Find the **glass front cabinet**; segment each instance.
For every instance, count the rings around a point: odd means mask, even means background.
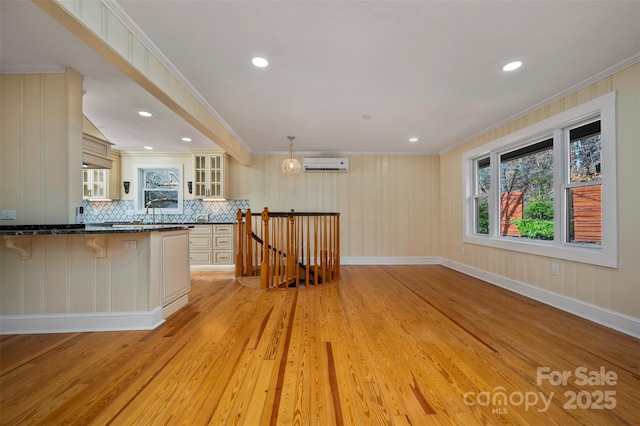
[[[226,182],[225,175],[225,153],[212,153],[208,154],[194,154],[194,170],[193,197],[197,199],[225,199],[225,186]]]
[[[103,169],[83,169],[83,199],[107,199],[109,194],[108,189],[108,177],[107,170]]]

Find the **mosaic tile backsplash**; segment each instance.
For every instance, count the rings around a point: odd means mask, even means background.
[[[183,214],[179,215],[171,214],[162,214],[163,222],[179,223],[184,222],[197,222],[200,215],[208,215],[208,222],[214,222],[231,223],[236,221],[236,212],[239,208],[245,212],[249,207],[249,200],[237,199],[235,200],[214,201],[188,200],[183,200]],[[140,221],[151,222],[151,215],[135,214],[134,200],[125,200],[103,201],[98,202],[83,200],[84,223],[125,222]],[[160,221],[160,212],[156,209],[156,221]]]

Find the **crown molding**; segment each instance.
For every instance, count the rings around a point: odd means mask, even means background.
[[[4,67],[0,68],[0,74],[58,74],[66,72],[66,68],[57,66],[32,66],[30,67],[18,67],[14,68],[10,67]]]

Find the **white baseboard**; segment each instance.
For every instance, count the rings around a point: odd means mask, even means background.
[[[187,305],[189,301],[189,297],[187,293],[167,305],[163,307],[163,318],[165,319],[179,310],[183,307]]]
[[[190,268],[191,271],[235,271],[235,265],[231,264],[233,265],[191,265]]]
[[[29,334],[83,332],[110,331],[152,330],[164,322],[162,307],[158,307],[151,311],[139,312],[95,313],[42,315],[26,315],[22,316],[6,315],[0,316],[0,334]]]
[[[341,265],[437,265],[441,264],[442,259],[439,257],[341,257],[340,259]]]
[[[489,272],[443,258],[441,265],[506,289],[586,319],[640,339],[640,319],[636,318],[585,302],[514,280]]]

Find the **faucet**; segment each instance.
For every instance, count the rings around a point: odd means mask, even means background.
[[[152,223],[154,224],[156,223],[155,214],[155,206],[154,201],[149,201],[146,206],[145,215],[148,215],[149,213],[149,208],[152,208]]]

